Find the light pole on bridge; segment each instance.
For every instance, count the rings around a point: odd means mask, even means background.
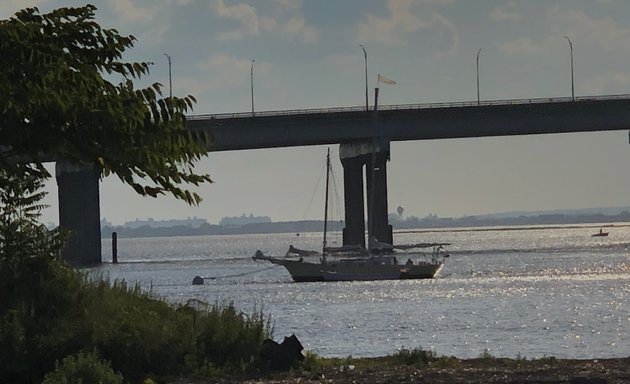
[[[163,54],[168,58],[169,74],[169,98],[172,98],[172,81],[171,64],[172,64],[171,57],[166,53]]]
[[[573,59],[573,45],[571,40],[568,36],[564,36],[567,40],[569,44],[570,48],[571,64],[571,83],[572,101],[576,100],[575,99],[574,84],[574,78]]]
[[[369,109],[368,94],[368,72],[367,53],[363,44],[359,44],[359,45],[363,51],[364,55],[365,67],[365,97],[366,111],[370,110]]]
[[[252,58],[251,64],[250,75],[251,95],[251,103],[252,117],[253,117],[255,113],[254,110],[254,97],[253,78],[253,72],[255,60],[253,59]]]
[[[479,64],[480,52],[483,50],[480,48],[477,53],[476,60],[476,74],[477,102],[478,107],[480,104],[480,99],[479,80]]]

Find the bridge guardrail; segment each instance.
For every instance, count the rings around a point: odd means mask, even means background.
[[[622,94],[618,95],[590,96],[575,97],[573,101],[571,97],[538,98],[524,99],[500,100],[472,101],[450,102],[420,103],[410,104],[386,105],[379,106],[379,111],[408,110],[439,108],[491,106],[546,103],[577,102],[582,101],[607,100],[630,99],[630,94]],[[252,117],[252,112],[225,113],[193,115],[187,116],[188,120],[228,119],[233,118],[247,118],[296,115],[332,113],[351,112],[364,112],[366,107],[358,106],[352,107],[338,107],[286,110],[264,111],[255,112]]]

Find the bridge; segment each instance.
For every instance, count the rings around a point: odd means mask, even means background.
[[[345,224],[343,243],[365,245],[364,195],[363,174],[367,175],[368,197],[373,209],[368,209],[368,217],[373,227],[372,235],[381,241],[392,242],[392,230],[387,221],[387,187],[386,164],[389,158],[389,141],[425,140],[602,131],[630,130],[630,95],[565,98],[547,98],[469,102],[414,104],[379,106],[377,111],[367,111],[362,107],[251,112],[245,113],[201,115],[188,116],[188,128],[206,131],[211,140],[208,152],[316,145],[341,144],[340,155],[344,171]],[[98,176],[94,171],[57,166],[57,177],[59,192],[60,225],[73,231],[74,235],[66,251],[66,257],[71,263],[81,265],[101,262]],[[367,168],[376,170],[368,173]]]
[[[377,115],[380,134],[388,137],[390,141],[425,140],[498,136],[620,130],[629,128],[630,122],[630,94],[625,95],[567,98],[546,98],[468,102],[412,104],[380,106]],[[372,139],[374,134],[372,127],[374,120],[374,112],[366,113],[364,107],[293,110],[246,113],[195,115],[188,117],[188,127],[203,130],[214,139],[208,151],[241,150],[296,146],[338,144]]]

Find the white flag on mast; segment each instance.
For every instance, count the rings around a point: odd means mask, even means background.
[[[397,82],[393,80],[385,77],[379,74],[378,75],[378,79],[377,83],[382,83],[390,85],[395,85],[396,83]]]

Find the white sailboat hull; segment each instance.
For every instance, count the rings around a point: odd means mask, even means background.
[[[396,256],[379,256],[371,257],[321,261],[320,262],[277,258],[265,256],[255,256],[255,259],[266,260],[286,268],[295,282],[334,281],[357,281],[380,280],[421,279],[427,279],[434,278],[443,267],[443,263],[439,261],[427,262],[421,261],[412,265],[398,264]]]

